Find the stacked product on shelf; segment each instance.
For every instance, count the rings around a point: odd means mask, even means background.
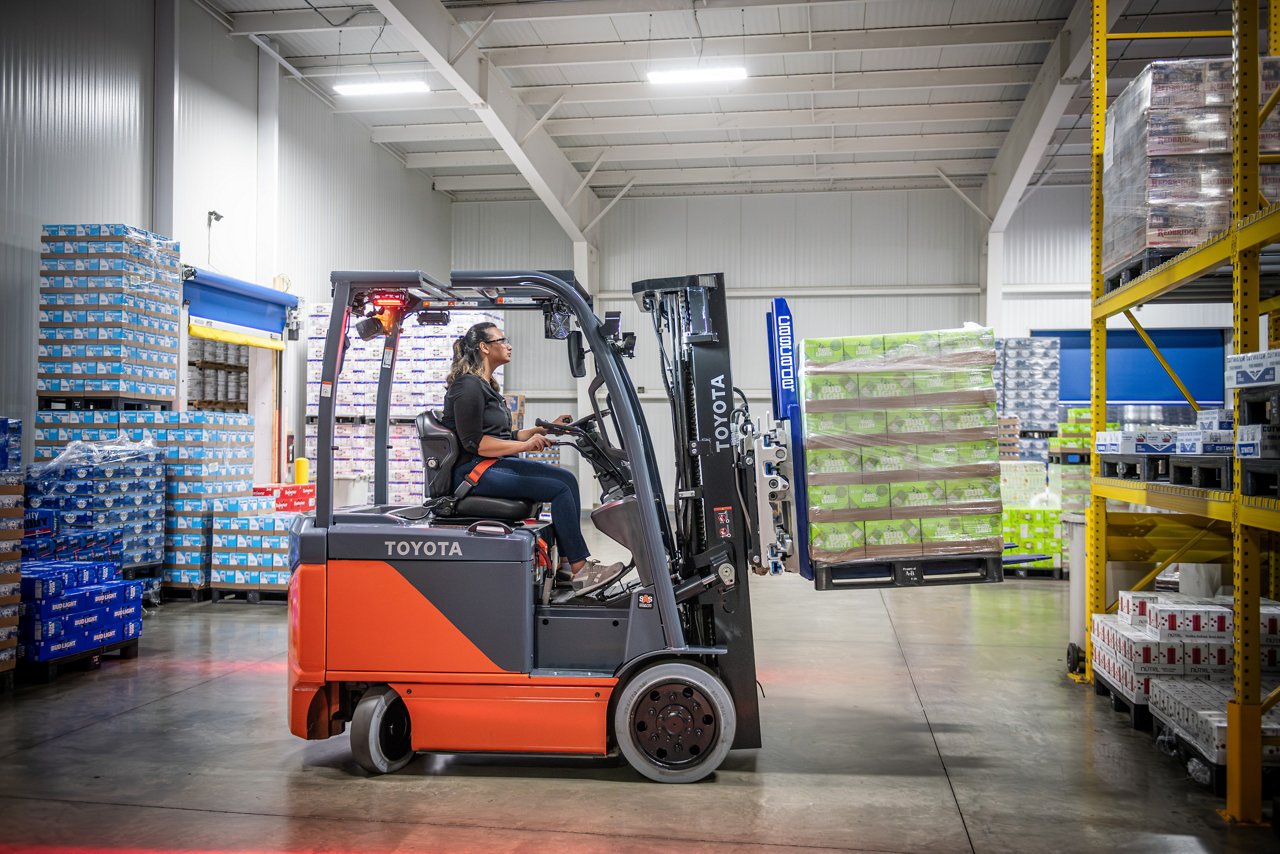
[[[1092,626],[1093,668],[1114,691],[1136,706],[1145,706],[1214,764],[1221,764],[1225,757],[1225,718],[1227,702],[1232,699],[1234,614],[1231,596],[1203,598],[1177,593],[1121,591],[1116,614],[1094,614]],[[1280,673],[1280,602],[1261,599],[1261,666],[1267,681],[1274,686]],[[1264,758],[1271,763],[1280,763],[1280,751],[1264,748]],[[1263,728],[1271,727],[1280,733],[1280,719],[1268,719]]]
[[[188,340],[187,399],[192,408],[211,408],[243,411],[247,409],[249,347],[242,345],[193,337]]]
[[[1047,481],[1045,466],[1038,462],[1002,462],[1000,466],[1001,494],[1003,505],[1002,530],[1005,542],[1015,544],[1015,552],[1022,555],[1041,554],[1046,555],[1045,559],[1020,565],[1024,568],[1061,570],[1063,563],[1062,512],[1057,495],[1052,492]]]
[[[1001,461],[1015,461],[1019,459],[1021,454],[1020,445],[1020,439],[1019,422],[1017,416],[1001,416],[998,421],[998,437],[999,457]]]
[[[25,662],[48,662],[74,655],[99,651],[135,640],[141,636],[143,582],[121,580],[119,565],[113,562],[23,561],[21,573],[21,598],[19,632],[19,659]]]
[[[182,300],[177,243],[133,226],[113,224],[45,225],[42,231],[37,390],[42,397],[73,398],[119,398],[166,403],[174,401],[178,376],[179,326]]]
[[[23,425],[20,419],[0,417],[0,473],[9,472],[21,472],[23,465]]]
[[[29,537],[24,550],[32,556],[68,558],[68,545],[110,537],[112,547],[119,542],[117,568],[155,565],[162,560],[164,543],[164,466],[159,448],[151,439],[137,442],[117,438],[98,441],[72,441],[54,460],[31,467],[26,480],[26,508],[31,517],[27,527],[46,536]]]
[[[1003,384],[998,390],[999,411],[1004,417],[1017,417],[1021,434],[1020,459],[1048,462],[1048,438],[1057,429],[1059,406],[1060,343],[1057,338],[1004,338],[1001,352]]]
[[[297,513],[276,513],[276,498],[271,495],[256,495],[250,497],[221,499],[214,502],[212,509],[212,538],[210,586],[215,590],[268,591],[286,591],[291,572],[290,549],[290,530]]]
[[[1048,470],[1050,492],[1059,496],[1061,510],[1066,513],[1082,513],[1087,507],[1091,492],[1090,457],[1092,453],[1092,439],[1090,413],[1089,408],[1073,408],[1068,411],[1068,420],[1058,424],[1058,436],[1050,441],[1050,454],[1057,459],[1050,463]]]
[[[953,330],[803,341],[804,430],[807,466],[811,559],[817,566],[932,555],[999,554],[1001,550],[999,477],[995,401],[992,371],[994,344],[990,329],[971,327]]]
[[[22,526],[16,527],[0,527],[0,680],[10,685],[17,660],[18,624],[20,593],[20,564],[21,556],[19,545],[22,535]],[[7,521],[22,513],[23,493],[22,475],[19,471],[9,470],[0,471],[0,518]]]
[[[1201,243],[1230,226],[1232,197],[1231,116],[1233,62],[1228,58],[1152,62],[1129,84],[1106,111],[1107,143],[1103,166],[1104,219],[1103,224],[1103,271],[1109,277],[1131,265],[1137,273],[1180,251]],[[1274,114],[1260,130],[1260,148],[1263,152],[1280,150],[1280,122]],[[1266,100],[1280,78],[1280,62],[1266,57],[1262,62],[1261,100]],[[1280,174],[1274,165],[1262,165],[1260,191],[1268,200],[1280,193]]]

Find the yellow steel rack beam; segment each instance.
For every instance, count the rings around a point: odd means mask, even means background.
[[[1129,309],[1123,313],[1127,319],[1166,373],[1187,401],[1193,411],[1200,412],[1200,407],[1175,370],[1164,357],[1153,340]]]
[[[1226,231],[1107,295],[1102,272],[1102,179],[1106,113],[1106,0],[1092,0],[1091,175],[1092,276],[1091,283],[1092,428],[1095,434],[1106,428],[1106,321],[1225,266],[1231,265],[1234,347],[1241,354],[1259,350],[1259,316],[1280,308],[1280,300],[1260,304],[1258,248],[1280,241],[1280,205],[1260,210],[1259,117],[1275,109],[1280,95],[1258,104],[1260,0],[1232,0],[1233,97],[1232,102],[1232,226]],[[1261,750],[1265,742],[1260,728],[1264,705],[1260,689],[1260,603],[1262,580],[1261,555],[1265,531],[1280,532],[1280,502],[1242,495],[1242,462],[1235,460],[1232,492],[1198,490],[1161,484],[1137,483],[1100,477],[1100,456],[1092,457],[1093,497],[1087,515],[1086,625],[1105,608],[1107,545],[1106,500],[1116,500],[1231,522],[1233,552],[1234,696],[1227,709],[1227,800],[1222,815],[1232,822],[1251,823],[1261,821]],[[1280,44],[1280,2],[1271,3],[1269,41]],[[1280,344],[1280,322],[1268,323],[1268,340]],[[1086,680],[1092,680],[1091,648],[1086,631]],[[1168,38],[1178,34],[1137,34],[1138,38]],[[1238,390],[1233,393],[1236,412],[1240,411]],[[1265,156],[1262,162],[1280,162],[1280,157]],[[1112,39],[1132,38],[1135,34],[1115,34]],[[1280,697],[1272,694],[1265,703],[1274,705]]]
[[[1201,38],[1230,38],[1233,33],[1229,30],[1205,30],[1203,31],[1171,31],[1128,33],[1109,33],[1106,39],[1114,41],[1143,40],[1150,39],[1173,40]]]

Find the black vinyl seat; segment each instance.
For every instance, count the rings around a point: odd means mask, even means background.
[[[453,472],[461,453],[460,443],[455,433],[445,426],[435,412],[425,411],[416,418],[416,426],[420,441],[426,473],[427,498],[432,499],[448,496],[454,493]],[[457,502],[452,512],[446,515],[436,512],[437,517],[460,521],[491,520],[513,522],[535,518],[540,507],[533,502],[527,500],[468,495]]]

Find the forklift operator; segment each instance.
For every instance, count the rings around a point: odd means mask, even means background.
[[[543,450],[552,444],[542,427],[527,428],[512,434],[509,410],[492,375],[495,369],[511,361],[512,345],[495,323],[483,322],[473,326],[454,342],[452,366],[448,377],[441,422],[456,434],[463,451],[470,456],[455,467],[452,486],[456,489],[482,458],[497,458],[470,491],[475,495],[549,503],[560,561],[576,576],[583,573],[617,575],[624,566],[620,563],[605,567],[591,558],[581,530],[581,509],[578,485],[574,476],[558,467],[516,457],[522,452]],[[557,421],[570,424],[572,415],[562,415]]]

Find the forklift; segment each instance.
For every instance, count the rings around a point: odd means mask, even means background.
[[[288,717],[293,735],[322,740],[349,730],[352,756],[369,774],[395,773],[420,752],[595,757],[617,755],[654,782],[691,783],[712,774],[731,750],[762,746],[748,578],[795,571],[822,590],[1000,581],[1000,555],[818,568],[809,564],[796,352],[787,304],[777,299],[769,316],[773,411],[753,422],[743,393],[732,383],[724,274],[657,278],[633,283],[633,295],[656,333],[676,450],[675,510],[668,510],[647,421],[626,365],[638,342],[615,311],[596,315],[591,298],[566,272],[454,272],[445,284],[420,272],[333,272],[333,307],[327,333],[319,397],[316,510],[295,522],[289,602]],[[388,503],[389,410],[402,324],[444,325],[451,310],[541,311],[546,338],[566,341],[569,372],[583,379],[591,356],[590,411],[571,424],[535,422],[583,457],[601,494],[591,522],[632,556],[622,576],[584,596],[557,579],[552,531],[530,502],[469,495],[451,486],[459,440],[429,410],[416,419],[426,472],[424,503],[406,506]],[[372,505],[335,508],[333,473],[337,390],[352,326],[363,340],[383,340],[376,410]]]

